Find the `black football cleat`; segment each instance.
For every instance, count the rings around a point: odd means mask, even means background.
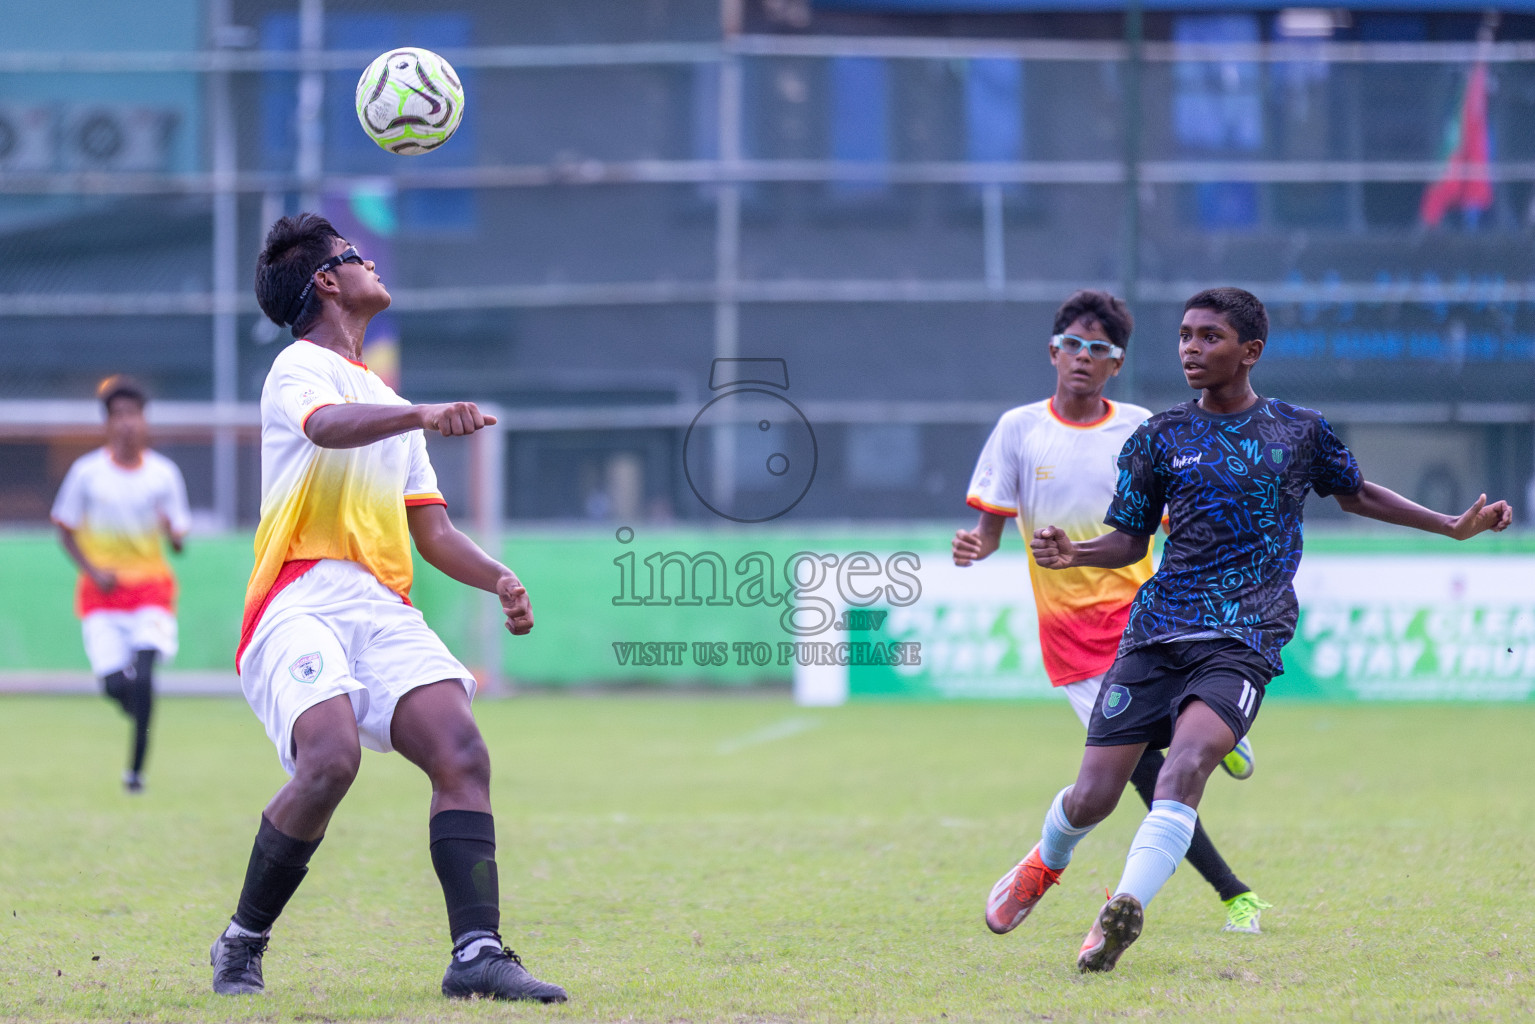
[[[565,1002],[569,996],[562,987],[536,979],[526,970],[517,954],[510,949],[485,948],[474,959],[464,962],[453,958],[443,978],[442,991],[446,997],[464,999],[476,996],[493,999],[540,1001],[544,1003]]]
[[[1141,934],[1144,922],[1143,906],[1136,898],[1128,893],[1120,893],[1107,902],[1100,912],[1082,945],[1077,963],[1080,972],[1108,972],[1113,970],[1122,954]]]
[[[213,989],[217,994],[226,995],[258,994],[263,992],[262,957],[269,941],[266,936],[245,937],[221,934],[210,949],[210,962],[213,968]]]

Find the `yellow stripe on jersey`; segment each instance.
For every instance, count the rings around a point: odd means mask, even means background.
[[[1076,543],[1110,532],[1101,520],[1112,499],[1117,477],[1116,458],[1126,439],[1149,413],[1139,406],[1105,401],[1103,416],[1083,424],[1061,418],[1050,399],[1012,409],[1000,418],[979,455],[967,494],[967,504],[992,514],[1015,517],[1026,545],[1035,530],[1054,525]],[[1041,648],[1047,673],[1056,686],[1097,675],[1111,665],[1136,590],[1151,574],[1150,554],[1134,565],[1116,570],[1093,568],[1043,570],[1030,558],[1029,572],[1039,618]]]
[[[283,481],[268,489],[272,506],[263,506],[255,541],[256,563],[244,601],[247,616],[260,606],[285,562],[312,559],[341,559],[361,564],[389,589],[408,599],[413,573],[410,538],[404,503],[395,480],[373,480],[367,470],[373,466],[364,449],[314,449],[313,458],[292,486]]]
[[[276,356],[262,390],[262,508],[254,546],[256,563],[247,588],[240,650],[249,642],[270,597],[319,559],[355,562],[403,600],[408,601],[413,569],[407,506],[442,502],[420,430],[408,430],[353,449],[330,449],[317,446],[303,430],[309,415],[328,404],[408,405],[364,365],[333,351],[300,339]]]
[[[96,530],[87,525],[73,532],[82,553],[91,564],[97,567],[110,570],[125,582],[153,578],[163,578],[173,576],[170,567],[164,556],[159,532],[137,533]]]
[[[1047,674],[1056,686],[1102,674],[1113,661],[1136,591],[1153,573],[1151,550],[1148,544],[1147,555],[1132,565],[1116,569],[1085,567],[1060,570],[1042,569],[1033,559],[1029,559],[1029,573],[1039,619],[1042,655]],[[1056,523],[1076,543],[1111,532],[1105,524]]]

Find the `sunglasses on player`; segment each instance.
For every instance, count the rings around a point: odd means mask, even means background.
[[[1068,355],[1075,355],[1085,347],[1093,360],[1117,359],[1123,357],[1123,348],[1105,341],[1084,339],[1074,335],[1062,333],[1052,336],[1051,347]]]
[[[301,293],[290,307],[286,318],[289,325],[294,324],[315,284],[315,275],[331,270],[345,263],[352,263],[366,267],[366,262],[360,255],[354,246],[348,246],[345,250],[321,263],[311,274],[309,279]]]

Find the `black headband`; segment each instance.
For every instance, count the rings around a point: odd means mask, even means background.
[[[294,325],[315,283],[315,275],[332,269],[346,262],[354,262],[360,265],[364,262],[354,246],[348,246],[345,250],[321,263],[310,275],[305,286],[296,299],[289,307],[285,315],[285,325],[290,327]]]

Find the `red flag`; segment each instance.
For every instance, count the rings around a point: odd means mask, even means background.
[[[1428,226],[1437,226],[1450,209],[1456,207],[1466,212],[1487,210],[1493,202],[1493,191],[1489,175],[1489,150],[1487,104],[1487,74],[1485,64],[1479,63],[1473,67],[1468,80],[1458,121],[1450,145],[1446,169],[1439,179],[1425,189],[1420,206],[1420,218]]]

